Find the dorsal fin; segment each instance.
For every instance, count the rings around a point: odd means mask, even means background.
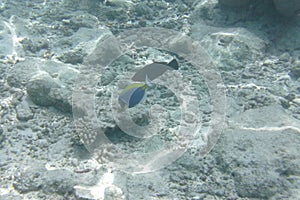
[[[176,70],[178,70],[179,66],[179,65],[176,59],[175,58],[167,64],[169,66]]]
[[[149,79],[147,74],[146,73],[145,84],[147,87],[151,87],[153,85],[150,79]]]

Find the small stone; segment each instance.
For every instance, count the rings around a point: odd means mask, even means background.
[[[71,158],[71,163],[73,167],[77,167],[79,164],[79,163],[78,159],[74,158],[72,160]]]
[[[200,195],[196,195],[192,197],[192,200],[201,200],[205,199],[206,195],[207,194],[198,194]]]
[[[83,57],[85,56],[82,52],[81,50],[76,50],[78,51],[72,50],[74,51],[69,51],[64,53],[58,57],[59,60],[65,63],[76,64],[81,64],[83,61]]]
[[[291,78],[295,79],[296,81],[299,77],[300,79],[300,64],[292,68],[289,74]]]
[[[90,188],[88,188],[80,186],[76,186],[74,187],[76,199],[83,200],[95,200],[97,199],[91,192]]]
[[[287,99],[289,101],[293,101],[296,97],[296,95],[292,93],[290,95],[289,93],[286,97],[285,95],[285,99]]]
[[[28,104],[26,103],[28,102],[23,102],[17,106],[16,109],[17,115],[17,119],[21,121],[27,121],[33,118],[34,115],[33,114]]]
[[[103,199],[112,200],[124,200],[125,198],[121,189],[115,186],[110,186],[105,189],[104,197],[106,197]]]
[[[144,20],[140,20],[139,23],[139,24],[141,27],[145,27],[147,24],[148,23]]]
[[[132,4],[133,3],[129,0],[128,1],[120,0],[106,0],[105,3],[106,7],[107,6],[122,8],[126,8],[128,9]]]
[[[285,53],[287,52],[284,53],[279,56],[279,60],[285,62],[289,62],[290,61],[290,57],[289,53]]]
[[[280,99],[281,106],[286,109],[288,109],[290,106],[290,104],[288,100],[284,99]]]
[[[300,105],[300,98],[296,98],[292,101],[298,105]]]
[[[49,145],[48,141],[45,139],[41,139],[37,141],[37,146],[38,146],[43,149],[43,148],[47,148]]]

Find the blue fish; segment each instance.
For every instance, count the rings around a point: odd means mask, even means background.
[[[137,72],[135,74],[132,78],[133,81],[141,82],[145,81],[145,83],[133,83],[129,85],[124,89],[121,92],[119,96],[119,101],[122,107],[127,106],[125,107],[131,108],[137,105],[143,100],[145,99],[146,95],[146,90],[147,88],[152,86],[152,85],[151,81],[155,79],[164,73],[165,71],[170,70],[177,70],[179,66],[177,61],[178,60],[174,59],[172,61],[168,63],[162,62],[155,62],[151,64],[147,65]]]
[[[146,90],[148,86],[147,84],[143,83],[134,83],[129,85],[124,89],[123,89],[119,96],[119,102],[124,105],[124,104],[129,108],[131,108],[137,105],[138,104],[145,98]]]

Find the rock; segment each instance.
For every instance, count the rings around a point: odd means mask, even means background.
[[[109,6],[121,8],[127,8],[127,9],[133,5],[133,2],[130,0],[106,0],[105,2],[107,6]]]
[[[37,52],[42,50],[43,49],[48,49],[49,47],[49,42],[45,39],[33,39],[25,38],[22,42],[23,49],[26,51],[30,51],[32,53],[37,53]]]
[[[69,112],[69,114],[72,110],[71,102],[71,98],[72,92],[64,87],[62,83],[52,78],[48,73],[44,72],[32,77],[32,79],[28,82],[27,87],[27,92],[31,100],[36,104],[42,106],[52,106],[64,112]]]
[[[75,178],[75,174],[67,170],[52,170],[45,172],[45,173],[42,180],[43,180],[43,190],[48,193],[55,193],[63,195],[65,194],[69,194],[73,193],[73,188],[77,183],[78,185],[79,180]]]
[[[69,194],[69,195],[73,193],[74,189],[73,187],[77,184],[93,184],[97,181],[97,177],[89,174],[83,174],[79,175],[75,173],[70,170],[60,169],[48,170],[45,168],[45,164],[35,160],[25,168],[18,169],[18,173],[14,174],[14,181],[13,185],[16,190],[21,193],[26,193],[39,190],[43,191],[44,193],[64,195]]]
[[[10,86],[20,88],[24,86],[25,86],[32,76],[37,74],[39,70],[38,66],[41,64],[41,61],[37,59],[27,59],[23,62],[20,62],[15,65],[8,73],[7,81]]]
[[[9,192],[6,193],[1,195],[1,200],[21,200],[24,199],[20,196],[22,195],[9,194]],[[1,6],[0,9],[1,11]]]
[[[44,184],[42,179],[42,174],[44,173],[45,169],[40,165],[36,163],[35,164],[37,165],[29,167],[26,169],[20,169],[19,168],[20,172],[15,174],[13,186],[17,191],[24,194],[29,192],[36,191],[42,188]]]
[[[72,88],[77,78],[79,71],[73,68],[73,65],[61,63],[61,62],[45,60],[36,58],[28,58],[23,62],[17,63],[13,69],[9,72],[7,80],[10,85],[14,87],[21,88],[26,86],[27,92],[33,102],[38,105],[45,106],[52,106],[64,112],[71,112],[71,104]],[[20,106],[16,111],[19,112],[19,117],[23,120],[31,118],[30,113],[26,118]]]
[[[217,145],[216,152],[218,163],[226,173],[231,174],[235,183],[235,188],[239,197],[251,198],[268,199],[274,197],[277,195],[284,195],[289,192],[285,190],[289,185],[289,175],[284,175],[287,169],[291,169],[290,173],[299,176],[299,171],[295,167],[300,161],[299,156],[296,156],[297,148],[300,141],[299,134],[293,131],[270,131],[264,130],[260,131],[244,130],[225,131],[221,144],[221,146]],[[285,144],[290,144],[286,147],[283,147]],[[220,147],[224,145],[227,147]],[[293,161],[291,162],[291,157]]]
[[[270,199],[281,199],[284,197],[291,200],[294,195],[292,191],[299,189],[298,181],[300,176],[299,170],[300,158],[298,153],[300,141],[299,127],[299,121],[295,119],[288,113],[278,105],[274,105],[266,107],[254,109],[232,116],[229,122],[229,129],[225,130],[219,141],[211,152],[202,159],[196,154],[192,154],[188,151],[174,163],[167,168],[164,174],[170,178],[170,188],[176,192],[178,198],[181,190],[185,192],[178,199],[186,199],[189,194],[192,194],[191,198],[202,194],[216,196],[222,196],[222,198],[239,199],[243,198]],[[295,130],[289,129],[284,127],[295,127]]]
[[[164,175],[163,175],[158,172],[151,172],[151,174],[144,174],[133,176],[128,176],[126,183],[127,193],[127,199],[142,199],[145,197],[151,197],[154,193],[156,197],[160,197],[157,199],[175,199],[175,195],[171,193],[169,186],[166,184]]]
[[[98,177],[102,177],[98,180],[97,184],[89,185],[78,185],[74,186],[74,192],[77,199],[84,200],[96,200],[100,199],[113,200],[121,200],[125,199],[125,198],[121,189],[113,184],[114,180],[114,174],[110,172],[106,172],[103,174],[98,176]]]
[[[61,62],[55,61],[41,60],[39,63],[39,69],[46,72],[52,77],[59,80],[62,84],[65,84],[65,86],[69,86],[72,84],[73,84],[77,77],[77,74],[80,72],[77,70],[73,68],[75,68],[74,65],[66,64]]]
[[[292,78],[296,80],[300,78],[300,62],[299,64],[293,67],[292,68],[289,73],[289,74],[291,77]]]
[[[59,60],[65,63],[77,64],[81,64],[83,61],[85,56],[89,55],[89,54],[94,48],[97,39],[108,32],[108,30],[104,29],[99,29],[93,28],[95,29],[84,27],[80,27],[75,33],[70,36],[66,38],[63,38],[57,41],[55,45],[56,47],[55,52],[56,50],[58,55],[57,57]],[[64,47],[66,48],[61,48]]]
[[[120,8],[108,8],[106,12],[105,13],[105,17],[106,15],[107,19],[112,21],[115,20],[121,22],[126,22],[128,18],[128,14],[127,13],[124,9]]]
[[[119,43],[116,39],[111,33],[107,32],[103,34],[95,44],[95,45],[89,55],[85,58],[84,63],[85,65],[92,66],[98,65],[103,66],[105,66],[109,64],[122,54]]]
[[[264,56],[264,52],[267,46],[267,40],[264,40],[244,28],[233,28],[229,29],[217,30],[213,33],[211,33],[203,37],[202,31],[198,32],[196,26],[192,34],[193,38],[201,40],[201,44],[214,59],[217,64],[219,65],[222,70],[229,71],[243,68],[247,64],[248,60],[259,60]]]
[[[134,11],[137,16],[140,17],[145,17],[146,19],[150,19],[154,17],[152,15],[153,11],[146,3],[142,2],[140,3],[136,6],[134,7]]]
[[[70,113],[72,112],[72,91],[69,90],[64,88],[53,88],[49,94],[49,96],[52,100],[53,98],[53,106],[57,109],[63,112]]]
[[[29,95],[32,101],[36,104],[43,106],[52,106],[54,103],[53,99],[49,98],[50,91],[54,88],[60,88],[61,86],[57,81],[52,78],[49,74],[45,72],[42,72],[32,77],[26,86],[28,95]]]
[[[35,75],[37,75],[41,73],[41,72],[45,72],[49,74],[50,76],[54,78],[58,77],[59,80],[66,85],[74,83],[74,80],[76,80],[76,77],[79,72],[78,70],[74,69],[74,66],[69,64],[65,64],[61,62],[41,59],[39,58],[27,58],[25,61],[17,63],[10,71],[9,69],[7,80],[9,85],[13,87],[21,88],[26,85],[29,80]]]
[[[279,105],[275,104],[268,106],[264,106],[260,108],[252,109],[242,113],[241,114],[232,116],[230,120],[229,121],[231,125],[231,126],[235,126],[235,124],[237,124],[242,127],[251,127],[259,129],[261,127],[265,127],[263,126],[270,127],[275,127],[294,126],[300,128],[299,123],[296,119],[292,118],[290,113],[289,113]]]
[[[125,198],[121,189],[115,186],[112,185],[106,188],[105,189],[104,195],[104,199],[109,200],[124,200]]]
[[[289,101],[293,101],[297,96],[295,95],[297,94],[291,93],[286,96],[284,98]]]
[[[63,65],[65,64],[61,65],[60,64],[60,68],[58,72],[57,77],[65,86],[69,88],[73,86],[74,85],[76,80],[77,80],[77,76],[79,72],[80,71],[76,70],[69,65]]]
[[[74,191],[75,189],[74,193],[76,197],[76,199],[81,200],[95,200],[100,199],[98,198],[94,195],[92,193],[90,188],[86,187],[78,186],[74,186]]]
[[[60,160],[65,158],[65,157],[68,153],[68,148],[65,148],[69,145],[69,141],[65,140],[59,140],[53,144],[49,145],[48,150],[49,158],[51,158],[53,160]],[[55,136],[58,137],[59,131],[55,131],[58,132]],[[54,136],[54,133],[51,135]]]
[[[231,130],[227,130],[223,135],[219,143],[213,151],[220,169],[225,172],[232,175],[237,193],[240,197],[266,199],[273,198],[277,195],[285,195],[290,193],[286,189],[287,187],[291,188],[289,178],[291,174],[298,177],[300,176],[299,170],[296,166],[300,164],[300,158],[297,154],[300,142],[300,136],[298,132],[287,127],[294,127],[299,129],[299,121],[295,120],[279,106],[269,106],[269,107],[250,110],[238,115],[232,117]],[[294,182],[293,187],[300,188]]]
[[[285,190],[283,189],[282,185],[286,184],[280,176],[281,175],[277,173],[272,170],[268,170],[267,171],[268,167],[265,168],[264,169],[262,165],[261,167],[252,169],[248,171],[249,170],[241,170],[241,172],[234,172],[234,179],[236,184],[236,188],[237,192],[240,197],[253,198],[264,199],[268,199],[275,195],[277,193],[281,193]]]
[[[280,14],[281,14],[288,17],[299,16],[300,14],[300,1],[298,0],[288,0],[290,1],[282,0],[273,0],[274,3],[276,8]]]
[[[76,31],[83,27],[90,29],[94,28],[99,23],[97,18],[94,16],[85,12],[83,12],[79,11],[69,19],[64,21],[64,23],[70,27],[74,30]]]
[[[226,6],[235,7],[239,7],[248,5],[250,2],[250,0],[219,0],[219,4],[220,3]]]
[[[27,102],[25,101],[21,102],[16,108],[17,115],[17,119],[21,121],[27,121],[33,118],[33,114]]]
[[[84,56],[85,56],[81,50],[82,49],[77,49],[79,50],[73,50],[73,51],[71,50],[60,55],[58,57],[59,60],[65,63],[76,64],[81,64],[83,62]]]

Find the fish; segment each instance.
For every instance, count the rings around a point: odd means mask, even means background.
[[[126,107],[130,108],[134,107],[140,103],[146,96],[146,90],[148,87],[149,86],[145,83],[133,83],[129,85],[122,90],[119,96],[119,102],[122,107],[126,106]]]
[[[130,108],[134,107],[143,101],[146,97],[146,89],[150,87],[153,85],[151,81],[163,74],[165,71],[170,70],[177,70],[179,66],[177,61],[178,60],[174,59],[172,61],[168,63],[162,62],[155,62],[151,64],[147,65],[135,73],[135,74],[132,78],[133,81],[140,82],[138,83],[133,83],[124,88],[119,95],[119,102],[122,107],[126,107]]]
[[[168,63],[164,62],[155,62],[147,65],[141,69],[137,71],[131,79],[134,81],[141,82],[142,82],[146,79],[146,75],[150,81],[152,81],[160,76],[165,72],[168,70],[178,70],[179,66],[179,65],[176,59],[174,58],[173,60]]]

